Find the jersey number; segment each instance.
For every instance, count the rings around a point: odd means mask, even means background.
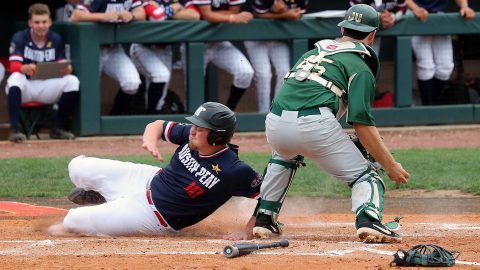
[[[201,187],[199,187],[193,180],[192,182],[192,183],[184,189],[190,197],[195,198],[205,192],[204,191]]]

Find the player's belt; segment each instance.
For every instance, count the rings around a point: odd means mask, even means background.
[[[293,78],[298,79],[296,80],[302,81],[306,79],[312,80],[316,82],[335,93],[338,97],[343,98],[343,95],[346,95],[346,92],[337,86],[331,81],[327,80],[324,78],[315,73],[310,73],[309,71],[299,70],[295,71],[297,72],[288,72],[284,77],[284,79]]]
[[[171,228],[162,216],[155,206],[153,202],[150,189],[148,189],[146,193],[147,200],[153,211],[155,215],[159,222],[163,227],[168,229],[174,231],[173,228]]]
[[[312,107],[314,108],[310,108],[302,110],[297,111],[297,117],[307,116],[312,115],[319,115],[321,114],[320,109],[319,107]],[[284,109],[279,106],[275,104],[273,104],[270,112],[278,116],[281,116]]]

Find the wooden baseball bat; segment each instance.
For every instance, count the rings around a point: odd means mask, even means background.
[[[254,251],[267,248],[286,247],[290,246],[289,245],[289,241],[286,239],[282,239],[281,241],[262,244],[253,243],[243,244],[237,244],[229,245],[224,247],[223,252],[224,256],[228,258],[233,258],[248,254]]]

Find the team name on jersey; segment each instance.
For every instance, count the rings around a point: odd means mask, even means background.
[[[42,50],[35,50],[29,47],[25,47],[24,54],[24,58],[27,59],[37,62],[48,62],[55,61],[55,48],[48,49]]]
[[[221,180],[218,178],[205,168],[203,167],[191,156],[190,149],[187,143],[179,153],[179,159],[180,161],[190,173],[194,174],[195,177],[199,177],[199,182],[207,188],[210,189]]]

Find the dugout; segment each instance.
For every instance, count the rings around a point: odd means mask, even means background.
[[[186,101],[186,109],[191,113],[205,98],[215,96],[222,102],[222,94],[208,89],[201,74],[202,61],[194,55],[203,55],[201,43],[205,41],[230,40],[239,43],[247,39],[290,39],[294,58],[307,50],[313,40],[338,36],[339,32],[336,25],[340,19],[319,19],[305,18],[298,22],[279,22],[256,20],[246,25],[214,25],[204,22],[193,22],[175,21],[160,23],[141,22],[120,26],[85,23],[74,25],[56,22],[54,29],[64,34],[71,46],[74,68],[81,81],[81,106],[78,114],[77,129],[78,135],[117,134],[140,134],[145,124],[158,117],[141,115],[115,116],[102,115],[103,99],[100,94],[100,87],[110,87],[98,75],[98,56],[95,60],[99,44],[106,43],[155,42],[161,41],[175,42],[188,41],[190,75],[187,79],[187,90],[180,94]],[[471,38],[464,46],[471,46],[469,50],[464,49],[463,60],[463,70],[479,72],[473,67],[478,64],[478,33],[480,33],[480,20],[478,16],[473,22],[465,22],[455,13],[444,16],[432,15],[428,23],[423,24],[411,18],[402,21],[395,28],[378,33],[394,42],[386,47],[382,47],[383,73],[379,84],[395,90],[395,108],[383,109],[376,109],[374,113],[379,125],[405,125],[479,123],[479,106],[470,104],[450,106],[431,106],[427,107],[417,106],[414,99],[414,65],[408,36],[415,34],[453,34]],[[239,109],[239,131],[263,130],[264,115],[253,113],[248,101],[256,97],[252,86],[248,93],[241,102]],[[226,79],[223,73],[212,71],[219,78],[217,86],[221,87]],[[7,121],[5,105],[0,107],[0,122]],[[183,115],[169,115],[162,118],[182,121]],[[181,75],[174,75],[174,80],[182,81]],[[5,104],[4,92],[2,90],[1,103]],[[195,85],[197,90],[188,89],[188,85]],[[476,41],[477,47],[471,44]]]

